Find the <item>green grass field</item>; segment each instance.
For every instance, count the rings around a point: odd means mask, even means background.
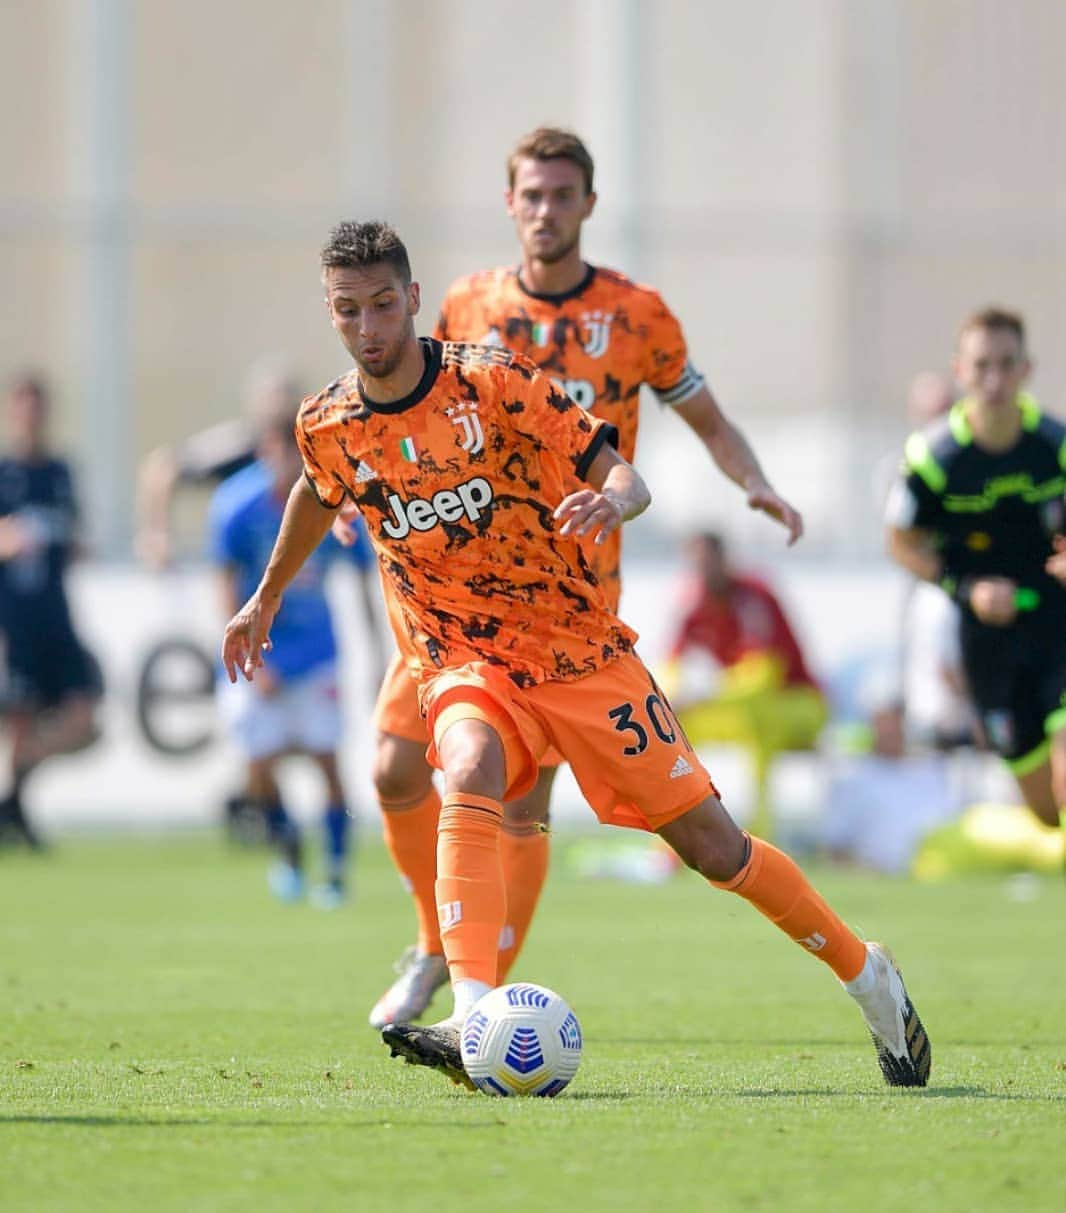
[[[358,858],[357,900],[334,915],[274,904],[265,892],[263,853],[230,851],[208,838],[65,842],[47,857],[0,853],[0,1209],[126,1210],[348,1209],[371,1210],[606,1209],[1039,1211],[1066,1208],[1061,1148],[1066,1122],[1066,957],[1062,880],[1019,887],[997,876],[929,886],[816,869],[816,882],[854,926],[892,945],[934,1043],[933,1077],[925,1092],[886,1089],[857,1012],[829,974],[741,902],[687,875],[659,888],[581,881],[567,872],[561,838],[541,914],[516,973],[564,992],[580,1015],[587,1044],[573,1087],[554,1101],[494,1100],[455,1089],[434,1074],[394,1062],[364,1020],[410,932],[409,909],[380,846],[370,843]]]

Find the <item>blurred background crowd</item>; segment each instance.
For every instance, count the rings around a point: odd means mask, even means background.
[[[372,571],[355,546],[321,574],[338,632],[343,733],[334,769],[243,767],[213,685],[221,626],[232,605],[234,480],[252,466],[292,477],[288,436],[299,399],[346,368],[322,304],[316,251],[338,218],[387,218],[403,233],[423,285],[423,333],[455,276],[518,259],[503,199],[506,156],[520,134],[544,122],[577,130],[596,159],[599,205],[583,236],[586,258],[654,284],[682,321],[691,354],[781,490],[805,514],[806,536],[794,550],[709,464],[669,411],[646,399],[637,459],[655,503],[629,530],[623,607],[735,814],[787,845],[894,872],[922,865],[923,842],[970,807],[1018,802],[974,719],[961,671],[956,608],[936,587],[913,584],[883,556],[884,504],[908,431],[947,411],[958,391],[948,372],[959,321],[976,307],[999,302],[1025,314],[1036,368],[1030,387],[1060,417],[1066,373],[1066,131],[1060,94],[1066,8],[1055,0],[801,0],[659,0],[546,0],[534,9],[506,0],[319,0],[312,6],[232,0],[14,0],[0,8],[0,127],[8,172],[0,182],[0,259],[10,296],[0,334],[5,400],[0,489],[0,564],[6,592],[49,594],[65,581],[71,614],[40,612],[32,643],[6,626],[5,736],[11,787],[26,810],[8,845],[101,824],[143,827],[217,823],[247,841],[279,830],[241,812],[248,789],[288,780],[298,819],[324,803],[373,827],[370,709],[390,647]],[[658,855],[584,855],[588,872],[658,877]],[[27,663],[44,679],[43,711],[26,712],[17,681]],[[556,822],[591,824],[574,785],[557,796]],[[344,826],[326,819],[326,859],[345,860]],[[15,508],[28,466],[40,481],[37,509]],[[1023,837],[1024,863],[1040,864],[1045,840]],[[344,882],[326,863],[323,902]]]

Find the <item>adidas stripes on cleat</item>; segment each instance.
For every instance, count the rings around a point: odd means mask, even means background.
[[[875,983],[869,992],[857,997],[876,1049],[879,1063],[886,1083],[891,1086],[910,1087],[927,1085],[931,1067],[931,1043],[904,986],[902,977],[888,949],[877,943],[867,943],[867,951],[875,973]]]

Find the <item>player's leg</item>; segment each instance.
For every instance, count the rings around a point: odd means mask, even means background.
[[[414,905],[417,923],[417,942],[397,962],[398,976],[372,1007],[367,1020],[377,1030],[391,1022],[406,1022],[419,1018],[429,1005],[436,990],[447,982],[447,967],[440,938],[435,896],[437,831],[441,802],[426,755],[428,736],[419,708],[414,682],[398,657],[394,657],[379,692],[374,715],[378,730],[373,775],[386,847]]]
[[[233,684],[221,678],[216,688],[219,716],[231,740],[247,764],[247,787],[249,800],[263,816],[269,844],[279,858],[268,871],[268,882],[276,897],[288,901],[297,900],[304,892],[302,839],[299,827],[286,808],[276,775],[277,763],[290,747],[290,712],[287,706],[285,687],[279,686],[269,695],[263,693],[258,685],[241,680]]]
[[[278,900],[288,902],[299,900],[305,892],[303,841],[299,825],[286,808],[277,779],[277,764],[285,750],[278,749],[248,755],[248,785],[251,800],[259,806],[265,820],[270,843],[278,857],[268,871],[268,885]]]
[[[311,900],[318,908],[335,909],[342,903],[345,895],[351,832],[351,820],[336,756],[343,732],[343,724],[336,664],[333,660],[317,664],[288,681],[281,690],[287,722],[286,738],[289,750],[308,755],[322,775],[326,790],[325,809],[322,820],[326,866],[326,881],[311,888]]]
[[[550,796],[558,765],[545,765],[540,767],[536,784],[526,795],[505,805],[502,832],[500,838],[500,854],[506,892],[506,919],[500,939],[497,979],[502,984],[523,947],[547,875],[549,860],[549,818]]]
[[[428,688],[427,701],[431,733],[430,760],[443,771],[445,789],[438,836],[437,867],[437,900],[442,939],[448,961],[454,1001],[452,1017],[423,1029],[409,1024],[390,1025],[381,1034],[393,1053],[412,1063],[436,1068],[456,1082],[472,1086],[462,1067],[458,1029],[473,1003],[496,984],[498,943],[505,916],[505,893],[499,848],[504,796],[517,800],[533,786],[548,740],[538,720],[528,712],[523,696],[504,675],[480,663],[440,675]]]
[[[932,1053],[925,1031],[907,995],[890,955],[878,944],[868,945],[852,932],[813,887],[793,860],[768,842],[740,832],[716,798],[710,797],[658,831],[682,859],[717,887],[743,897],[801,946],[828,965],[860,1005],[876,1046],[884,1078],[892,1085],[926,1085]]]
[[[23,802],[23,790],[26,779],[38,762],[38,754],[34,739],[37,731],[36,713],[27,706],[9,708],[5,715],[5,719],[10,757],[10,776],[8,789],[0,805],[0,842],[10,840],[22,843],[36,850],[43,847],[40,837],[28,819]]]
[[[1066,829],[1066,719],[1050,734],[1051,750],[1051,779],[1053,798],[1059,814],[1059,823]]]
[[[892,1085],[924,1085],[928,1075],[930,1052],[926,1037],[889,956],[878,944],[865,945],[816,892],[794,861],[770,844],[740,831],[719,801],[717,792],[677,724],[669,705],[637,658],[631,655],[583,680],[581,696],[549,687],[532,691],[529,697],[550,726],[553,739],[569,761],[582,790],[602,821],[620,824],[642,819],[676,850],[682,860],[716,885],[749,901],[782,930],[832,969],[859,1003],[874,1037],[882,1072]]]
[[[348,872],[352,831],[352,821],[340,775],[336,753],[332,750],[313,752],[310,757],[322,775],[326,791],[326,805],[322,821],[325,864],[325,883],[312,889],[312,901],[318,908],[333,909],[342,904],[347,892]]]
[[[458,718],[441,723],[435,750],[446,782],[438,833],[436,892],[442,939],[448,963],[454,1002],[452,1015],[446,1020],[422,1029],[409,1024],[388,1024],[381,1035],[394,1056],[402,1056],[408,1063],[438,1069],[454,1082],[473,1087],[462,1066],[458,1032],[467,1013],[496,983],[497,949],[505,914],[505,890],[498,848],[503,811],[502,799],[506,786],[506,761],[503,740],[487,720]]]

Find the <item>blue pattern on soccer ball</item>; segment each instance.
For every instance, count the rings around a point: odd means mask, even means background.
[[[519,1074],[528,1074],[544,1065],[544,1058],[538,1034],[535,1028],[516,1027],[509,1042],[504,1062]]]
[[[576,1017],[572,1011],[558,1030],[559,1038],[564,1049],[571,1049],[582,1050],[582,1037],[580,1027]]]
[[[488,1017],[481,1012],[475,1010],[469,1016],[466,1022],[462,1037],[461,1046],[464,1053],[476,1054],[482,1038],[489,1022]]]
[[[554,1079],[536,1092],[537,1095],[550,1098],[553,1097],[568,1085],[570,1079]]]
[[[475,1085],[484,1092],[488,1094],[494,1094],[505,1097],[510,1097],[512,1093],[506,1086],[491,1076],[486,1076],[474,1078]]]
[[[535,1007],[542,1009],[548,1006],[550,1001],[549,996],[535,986],[516,984],[507,989],[507,999],[510,1006]]]

